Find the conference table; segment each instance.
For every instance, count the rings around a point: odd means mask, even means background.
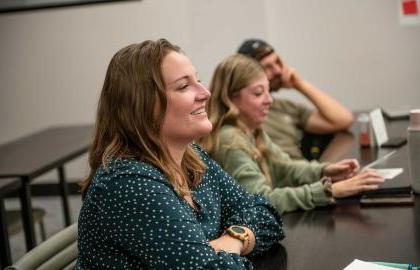
[[[356,259],[368,261],[380,261],[420,265],[420,196],[416,196],[414,205],[402,206],[361,207],[358,197],[338,201],[337,205],[315,209],[310,211],[299,211],[283,215],[284,227],[286,238],[261,257],[254,259],[258,270],[285,269],[289,270],[312,269],[342,269]],[[64,164],[69,161],[86,152],[90,142],[92,129],[91,125],[76,126],[54,127],[31,135],[6,145],[0,146],[0,177],[17,177],[20,181],[0,179],[9,190],[16,189],[20,191],[27,244],[29,248],[34,246],[33,220],[30,214],[30,181],[48,170],[58,169],[66,223],[70,222],[68,205],[66,199]],[[357,136],[357,125],[348,132],[337,133],[322,155],[321,160],[334,162],[344,158],[358,158],[361,164],[365,165],[386,155],[395,149],[369,148],[360,148]],[[402,167],[405,171],[394,180],[408,178],[407,146],[402,146],[394,155],[376,165],[380,167]],[[407,121],[396,121],[388,125],[388,133],[402,135],[406,133]]]
[[[22,218],[24,227],[26,246],[28,250],[32,249],[36,244],[35,240],[34,223],[32,215],[31,190],[30,185],[33,180],[39,176],[52,170],[57,169],[59,181],[58,185],[62,201],[65,226],[72,224],[70,209],[67,197],[67,188],[64,165],[68,162],[87,152],[88,148],[91,143],[93,128],[92,124],[84,125],[58,126],[45,129],[8,143],[0,145],[0,215],[1,229],[0,265],[11,265],[10,247],[8,243],[7,226],[5,219],[6,215],[2,198],[7,193],[14,191],[18,191],[22,209]]]
[[[273,248],[268,254],[256,260],[257,269],[285,269],[289,270],[312,269],[343,269],[355,259],[366,261],[405,263],[420,265],[420,196],[416,195],[414,205],[402,206],[361,206],[357,196],[352,198],[339,200],[335,206],[317,208],[311,211],[301,211],[285,214],[283,219],[286,238],[282,240],[280,245]],[[406,145],[396,149],[374,148],[360,148],[358,138],[358,128],[356,124],[349,132],[341,132],[336,135],[321,157],[322,161],[336,161],[346,158],[358,158],[362,166],[379,159],[383,160],[375,164],[374,168],[403,168],[404,172],[391,181],[408,181],[408,150]],[[389,135],[405,135],[408,124],[407,120],[388,122],[387,127]],[[395,150],[397,151],[388,158],[381,158]]]

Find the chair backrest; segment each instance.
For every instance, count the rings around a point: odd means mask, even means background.
[[[7,270],[24,270],[43,269],[47,270],[69,269],[73,269],[78,255],[77,242],[77,223],[74,223],[51,237],[27,253],[11,266],[4,269]]]

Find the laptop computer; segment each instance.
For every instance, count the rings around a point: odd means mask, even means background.
[[[409,176],[406,163],[408,152],[407,146],[400,149],[391,151],[383,149],[378,151],[387,152],[375,161],[365,166],[362,170],[369,168],[379,170],[387,170],[396,172],[390,179],[386,178],[385,182],[379,185],[378,189],[370,192],[365,192],[360,199],[361,205],[379,205],[383,204],[406,205],[412,205],[414,202],[414,198],[412,190],[412,183]]]
[[[387,132],[385,122],[382,114],[382,110],[380,108],[376,108],[369,113],[370,120],[375,139],[376,143],[379,147],[386,147],[397,148],[407,143],[407,139],[404,137],[393,137],[389,138]]]

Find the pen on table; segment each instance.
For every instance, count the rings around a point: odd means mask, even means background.
[[[388,158],[397,152],[395,151],[397,150],[394,150],[389,153],[388,153],[382,157],[364,166],[364,167],[360,170],[363,171],[370,168],[371,167],[375,165]]]

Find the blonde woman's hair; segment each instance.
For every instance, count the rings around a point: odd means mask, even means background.
[[[217,151],[219,146],[219,134],[220,128],[224,125],[231,125],[237,127],[246,134],[245,124],[239,120],[240,111],[233,103],[231,99],[243,89],[248,86],[261,76],[264,75],[264,71],[260,64],[252,58],[239,54],[235,54],[223,60],[216,68],[210,84],[211,98],[207,105],[207,112],[210,120],[213,125],[213,129],[209,136],[204,137],[200,140],[200,144],[207,150],[210,155],[214,155]],[[258,127],[254,134],[256,144],[254,149],[249,153],[258,164],[261,170],[266,177],[268,182],[271,183],[271,175],[268,169],[268,151],[263,139],[263,131]]]
[[[151,164],[160,169],[172,185],[179,196],[188,195],[191,187],[197,186],[200,182],[206,167],[191,145],[189,145],[179,168],[171,157],[167,148],[159,136],[164,116],[166,112],[167,102],[161,67],[164,58],[171,52],[182,53],[179,47],[164,39],[154,41],[145,41],[141,43],[130,45],[118,51],[111,60],[108,67],[103,87],[100,96],[97,111],[94,139],[89,154],[90,175],[80,185],[83,198],[84,197],[98,168],[102,166],[108,170],[110,158],[131,157]]]

